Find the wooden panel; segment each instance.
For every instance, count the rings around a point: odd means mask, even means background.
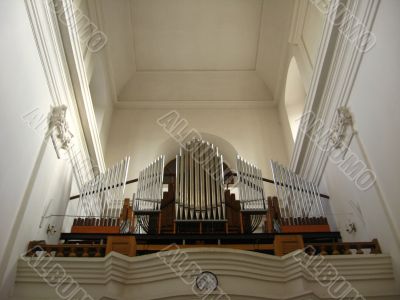
[[[260,250],[273,250],[275,245],[269,244],[226,244],[214,245],[210,244],[204,245],[198,244],[196,245],[178,245],[177,247],[181,249],[194,248],[223,248],[243,250],[251,251]],[[140,244],[136,246],[137,251],[161,251],[166,249],[169,250],[172,248],[170,246],[163,244]]]
[[[281,217],[279,209],[279,205],[277,197],[268,197],[267,199],[268,205],[268,209],[266,214],[265,227],[267,233],[271,233],[275,232],[274,225],[274,221],[275,219],[278,223],[281,219]]]
[[[161,204],[161,233],[166,234],[168,234],[173,233],[174,229],[175,211],[175,185],[171,183],[168,186],[168,192],[164,192],[163,194],[163,198]]]
[[[275,238],[274,243],[274,247],[275,255],[280,256],[282,256],[290,253],[296,250],[305,248],[304,247],[304,243],[303,239],[301,235],[276,235]]]
[[[72,226],[71,231],[71,233],[102,233],[107,234],[116,233],[116,234],[120,233],[120,229],[119,226]]]
[[[108,236],[107,238],[106,255],[112,251],[114,251],[121,254],[129,256],[136,256],[136,240],[134,236]]]
[[[225,193],[225,198],[226,216],[228,224],[228,232],[231,233],[240,233],[241,228],[240,227],[240,205],[239,201],[236,201],[235,196],[235,194],[230,194],[230,190],[226,190]]]
[[[330,228],[329,225],[325,224],[320,224],[322,225],[292,225],[290,226],[286,225],[282,225],[281,227],[281,231],[284,233],[305,233],[312,232],[310,233],[317,232],[330,232]]]

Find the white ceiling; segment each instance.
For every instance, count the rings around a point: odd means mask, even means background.
[[[287,41],[286,32],[290,21],[292,0],[113,0],[101,0],[96,3],[101,16],[101,27],[108,36],[107,52],[110,68],[119,102],[174,101],[246,101],[273,102],[281,63],[285,52],[283,48]],[[265,60],[266,52],[271,55]]]
[[[138,103],[153,101],[158,103],[162,101],[227,101],[236,102],[240,101],[248,103],[253,102],[259,103],[268,99],[272,99],[270,92],[262,80],[255,71],[220,71],[216,72],[212,71],[181,71],[179,72],[169,71],[163,72],[136,72],[119,94],[119,101],[134,101]]]
[[[261,0],[151,0],[132,0],[132,10],[136,60],[137,70],[250,70],[255,68],[257,54],[262,2]]]

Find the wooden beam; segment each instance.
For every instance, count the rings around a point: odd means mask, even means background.
[[[218,244],[197,245],[193,244],[194,245],[177,245],[178,249],[199,248],[217,248],[245,250],[249,251],[262,250],[274,250],[274,244],[222,244],[218,245]],[[158,251],[169,250],[172,248],[167,245],[163,244],[137,244],[136,247],[137,251]]]

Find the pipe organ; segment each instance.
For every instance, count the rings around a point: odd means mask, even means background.
[[[76,210],[76,215],[71,232],[84,232],[89,231],[95,227],[99,227],[106,228],[107,226],[108,231],[119,232],[120,222],[120,216],[124,206],[124,200],[123,200],[130,158],[126,157],[118,163],[105,171],[104,173],[100,173],[91,180],[85,183],[82,187]]]
[[[236,157],[236,172],[232,171],[224,162],[222,154],[215,145],[200,139],[194,139],[180,146],[180,152],[173,161],[165,166],[165,156],[160,156],[139,173],[137,189],[131,201],[123,198],[129,163],[129,157],[123,160],[103,173],[98,175],[83,186],[78,202],[76,215],[71,232],[76,233],[95,232],[163,235],[168,234],[249,234],[263,230],[268,233],[291,232],[330,232],[325,212],[317,186],[274,161],[270,162],[277,197],[265,197],[264,182],[260,168],[248,162],[240,156]],[[234,174],[235,180],[225,181],[225,174]],[[229,184],[233,184],[233,190],[228,188]]]
[[[257,168],[255,165],[250,163],[246,161],[241,157],[237,155],[237,167],[238,185],[240,193],[240,197],[239,198],[241,206],[242,211],[259,211],[266,212],[266,205],[264,196],[264,192],[261,169]]]
[[[248,223],[250,227],[248,231],[252,232],[255,231],[260,224],[267,210],[266,200],[264,197],[264,190],[261,169],[257,168],[255,165],[248,162],[238,155],[237,158],[237,171],[239,195],[239,199],[242,216],[242,221],[245,216],[249,219]]]
[[[279,222],[283,231],[292,228],[305,229],[307,225],[322,225],[319,227],[315,227],[311,230],[329,230],[326,216],[318,188],[314,183],[308,181],[276,162],[271,160],[271,166],[277,197],[279,204]]]
[[[180,154],[176,156],[176,175],[175,206],[176,222],[181,222],[194,220],[203,221],[225,221],[225,211],[223,161],[223,157],[219,153],[218,148],[213,145],[201,140],[193,139],[180,148]]]
[[[134,210],[137,220],[137,225],[146,232],[149,233],[154,214],[159,214],[161,210],[161,203],[163,196],[163,180],[165,160],[165,156],[163,154],[147,167],[139,173],[137,189],[137,194],[133,196],[134,206]]]

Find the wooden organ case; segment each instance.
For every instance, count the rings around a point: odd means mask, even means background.
[[[264,193],[261,170],[239,157],[237,158],[239,201],[236,200],[236,196],[225,188],[226,170],[226,164],[224,169],[223,157],[219,152],[218,148],[211,144],[202,140],[194,139],[183,146],[176,158],[171,164],[175,164],[175,170],[169,174],[171,179],[168,184],[168,191],[164,192],[161,198],[161,187],[151,182],[161,176],[161,170],[155,173],[146,169],[140,173],[151,174],[147,177],[139,176],[138,189],[138,194],[142,195],[143,187],[149,187],[146,191],[147,197],[135,196],[134,207],[139,232],[164,234],[179,233],[201,234],[218,233],[231,234],[250,233],[256,230],[260,225],[267,212],[267,205]]]

